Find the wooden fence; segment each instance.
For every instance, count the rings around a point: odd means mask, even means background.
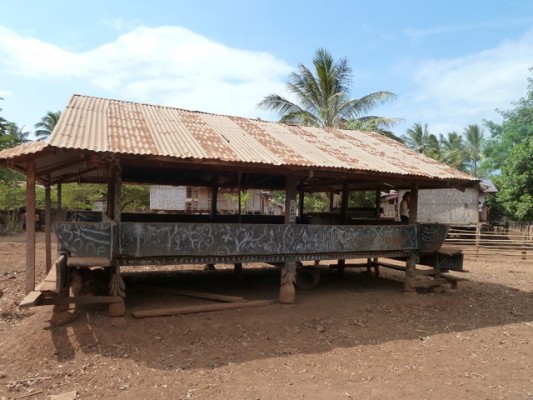
[[[499,256],[523,259],[533,259],[533,238],[531,229],[525,228],[510,228],[505,230],[493,231],[489,231],[473,228],[465,228],[451,227],[447,238],[443,244],[448,248],[462,250],[466,255],[477,256]]]

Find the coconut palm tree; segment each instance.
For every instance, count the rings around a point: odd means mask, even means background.
[[[465,148],[465,144],[462,136],[455,132],[450,132],[446,138],[441,133],[439,138],[440,152],[440,156],[439,160],[446,164],[462,171],[466,170],[467,153]]]
[[[483,135],[483,130],[477,125],[469,125],[464,132],[464,136],[467,142],[466,147],[468,155],[468,160],[472,167],[471,173],[475,176],[477,176],[477,168],[478,164],[481,160],[482,146],[484,138]]]
[[[406,131],[406,135],[401,136],[406,146],[418,152],[431,157],[434,158],[438,157],[439,153],[439,144],[437,139],[435,135],[431,134],[428,129],[427,124],[422,125],[421,123],[415,123],[412,128],[410,128]]]
[[[45,140],[50,136],[58,122],[61,115],[61,111],[54,112],[48,111],[46,115],[42,117],[41,121],[35,124],[36,129],[35,133],[37,140]]]
[[[352,71],[345,57],[335,62],[331,54],[322,48],[316,51],[313,61],[314,73],[303,64],[299,64],[299,73],[291,72],[287,85],[288,91],[295,96],[297,104],[277,94],[271,94],[265,97],[257,106],[262,109],[276,112],[281,118],[279,122],[309,126],[347,128],[347,122],[353,120],[368,121],[379,119],[380,126],[389,126],[398,121],[397,119],[372,116],[365,115],[378,105],[394,98],[395,94],[384,91],[375,92],[358,99],[349,99],[349,92],[352,76]]]

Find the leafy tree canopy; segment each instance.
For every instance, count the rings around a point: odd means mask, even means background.
[[[511,218],[518,221],[533,221],[533,215],[533,87],[533,79],[529,78],[528,91],[527,96],[514,103],[514,108],[510,110],[501,112],[503,123],[485,122],[491,133],[491,137],[486,146],[485,151],[487,157],[484,166],[498,175],[494,178],[499,190],[496,197]]]

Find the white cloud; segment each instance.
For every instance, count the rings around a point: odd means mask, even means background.
[[[256,104],[267,94],[284,92],[284,80],[293,67],[267,53],[249,51],[227,47],[181,27],[168,26],[153,28],[140,26],[121,35],[115,40],[85,52],[66,50],[31,37],[23,37],[6,28],[0,27],[0,56],[11,73],[37,79],[53,79],[57,80],[80,79],[114,97],[194,109],[210,112],[234,114],[255,117],[263,114],[256,109]]]
[[[127,21],[121,18],[106,18],[108,19],[103,19],[100,23],[104,26],[105,26],[117,31],[122,31],[131,30],[135,28],[135,27],[139,25],[138,23]]]
[[[481,123],[483,119],[493,119],[499,115],[495,112],[496,108],[505,110],[511,107],[511,103],[526,95],[527,79],[530,75],[529,68],[533,66],[533,29],[516,41],[507,40],[496,47],[477,53],[453,59],[434,59],[421,62],[414,71],[412,77],[414,89],[402,103],[409,115],[406,117],[411,125],[415,122],[426,122],[433,133],[446,133],[453,130],[460,132],[468,125]]]

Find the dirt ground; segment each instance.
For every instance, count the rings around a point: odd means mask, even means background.
[[[20,310],[17,305],[24,298],[25,276],[25,244],[22,236],[0,237],[0,288],[5,292],[0,302],[0,399],[47,399],[54,395],[77,392],[77,399],[277,399],[533,399],[533,261],[507,256],[476,258],[466,252],[464,278],[457,290],[448,289],[439,294],[422,291],[415,295],[403,295],[400,272],[383,270],[381,277],[369,276],[357,270],[348,270],[341,279],[335,271],[323,267],[321,284],[314,290],[297,292],[297,302],[293,305],[274,304],[266,307],[176,316],[135,319],[131,311],[151,308],[206,303],[210,301],[156,292],[155,286],[197,290],[245,297],[250,300],[263,299],[278,300],[279,270],[272,267],[245,268],[242,281],[235,279],[232,268],[221,266],[215,271],[203,271],[201,267],[160,270],[151,266],[123,273],[127,288],[127,316],[119,318],[108,317],[106,308],[78,308],[76,320],[64,326],[52,326],[49,321],[53,312],[49,306]],[[37,281],[42,280],[44,268],[44,238],[39,233]]]

